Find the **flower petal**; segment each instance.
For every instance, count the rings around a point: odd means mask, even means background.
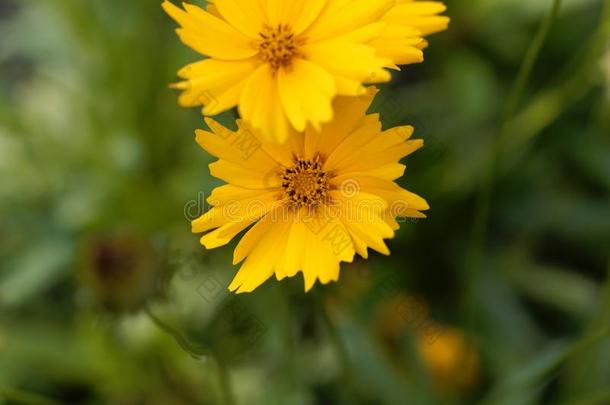
[[[231,200],[221,205],[220,204],[213,207],[200,217],[192,221],[191,225],[193,233],[200,233],[209,231],[231,223],[241,223],[249,221],[249,223],[263,216],[277,200],[277,194],[266,190],[258,193],[253,193],[246,196],[242,194],[241,198],[237,195]]]
[[[236,256],[240,248],[245,250],[239,255],[247,257],[237,274],[229,286],[229,290],[239,293],[251,292],[252,291],[273,275],[274,268],[281,255],[281,250],[277,247],[282,245],[290,228],[288,222],[273,220],[273,211],[255,225],[242,239],[235,251]]]
[[[300,34],[312,25],[311,24],[319,17],[321,12],[328,2],[327,0],[308,0],[309,1],[292,2],[292,14],[289,18],[289,23],[296,35]]]
[[[242,127],[236,132],[230,131],[215,121],[208,118],[206,122],[213,132],[200,130],[196,130],[196,140],[199,145],[209,153],[219,158],[238,165],[267,173],[279,164],[267,154],[262,147],[262,142],[257,138],[256,134],[246,128]]]
[[[451,20],[447,17],[438,15],[446,10],[446,6],[442,2],[426,1],[401,0],[384,16],[383,20],[411,26],[419,30],[422,35],[427,35],[445,30]]]
[[[205,115],[215,115],[234,107],[238,103],[248,77],[255,70],[257,65],[254,59],[239,61],[222,61],[214,59],[206,59],[186,66],[178,72],[178,75],[186,80],[171,86],[183,91],[179,98],[179,102],[182,106],[189,107],[203,105]]]
[[[333,104],[336,118],[323,126],[317,145],[319,152],[327,158],[334,150],[347,136],[351,134],[364,119],[367,111],[377,91],[375,88],[369,88],[359,97],[337,97]]]
[[[334,79],[325,70],[314,64],[302,59],[296,59],[289,69],[280,69],[278,73],[278,86],[284,110],[295,129],[301,132],[305,129],[305,124],[310,123],[319,130],[321,123],[329,121],[332,117],[332,99],[335,93]]]
[[[245,188],[252,189],[265,189],[276,188],[280,186],[280,181],[279,177],[275,176],[276,170],[275,168],[265,171],[265,167],[256,170],[223,160],[220,160],[209,165],[211,175],[228,183]]]
[[[215,0],[214,4],[222,17],[234,27],[238,29],[243,34],[253,39],[258,39],[261,31],[266,21],[260,2],[251,0]]]
[[[239,110],[242,117],[252,125],[256,129],[260,130],[260,135],[266,139],[282,143],[288,138],[291,128],[283,107],[278,88],[277,80],[277,76],[272,73],[270,66],[265,64],[259,67],[248,79],[240,99]]]
[[[377,138],[381,129],[381,123],[379,122],[378,115],[370,115],[365,117],[360,126],[355,131],[344,138],[340,144],[336,146],[332,153],[328,156],[324,164],[324,169],[328,171],[333,171],[344,166],[344,161],[349,161],[354,154],[359,152],[363,146]]]
[[[342,41],[328,41],[304,46],[302,49],[308,60],[324,68],[337,77],[341,79],[337,81],[338,86],[337,90],[339,94],[352,96],[363,94],[362,83],[373,83],[386,82],[391,79],[391,74],[383,68],[393,62],[391,60],[379,58],[376,54],[375,48],[367,45]]]
[[[183,27],[177,30],[178,35],[184,43],[198,52],[209,57],[227,60],[237,60],[250,58],[258,53],[258,49],[252,46],[251,40],[224,21],[204,10],[196,6],[185,3],[183,4],[184,10],[179,8],[166,0],[161,4],[166,13]]]
[[[373,2],[369,0],[332,0],[306,32],[306,36],[311,43],[348,33],[365,25],[373,23],[380,20],[383,16],[392,6],[395,0],[379,0]]]

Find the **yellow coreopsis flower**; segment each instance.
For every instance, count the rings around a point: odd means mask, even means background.
[[[409,140],[414,128],[408,126],[382,131],[378,114],[365,115],[376,90],[371,89],[361,97],[339,97],[334,103],[336,118],[317,131],[310,127],[303,133],[297,133],[282,145],[261,138],[243,122],[238,121],[239,131],[232,132],[211,119],[205,119],[213,132],[198,130],[195,139],[207,151],[220,159],[210,165],[211,175],[229,183],[215,189],[207,201],[213,207],[192,223],[193,233],[205,233],[200,242],[209,249],[225,245],[242,231],[254,224],[239,242],[234,253],[234,264],[244,263],[228,288],[233,292],[251,292],[274,274],[278,280],[303,272],[306,292],[319,280],[324,284],[338,280],[340,262],[352,262],[355,252],[367,259],[369,247],[385,255],[390,253],[383,239],[392,238],[399,225],[397,218],[426,216],[419,212],[430,208],[425,200],[397,185],[394,180],[402,176],[405,166],[397,162],[421,147],[423,140]]]
[[[333,118],[332,101],[335,96],[356,96],[365,93],[363,85],[389,81],[391,77],[386,68],[398,69],[398,65],[421,62],[426,41],[421,36],[446,29],[449,18],[437,15],[446,9],[441,2],[401,0],[216,0],[205,10],[185,2],[182,9],[165,0],[162,7],[181,27],[176,31],[184,43],[208,58],[185,67],[177,74],[185,80],[173,86],[183,90],[179,102],[184,106],[203,106],[203,114],[210,116],[237,106],[242,117],[266,136],[281,142],[285,141],[292,129],[303,132],[308,123],[319,129],[321,123],[329,122]]]

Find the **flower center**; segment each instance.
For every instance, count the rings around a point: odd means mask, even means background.
[[[281,174],[282,184],[286,197],[294,206],[303,207],[314,208],[327,201],[329,188],[328,181],[328,174],[322,170],[322,163],[320,157],[316,156],[315,158],[308,160],[297,157],[295,166],[287,169]]]
[[[260,40],[258,44],[261,59],[270,65],[274,71],[282,67],[288,66],[291,62],[293,57],[297,55],[298,42],[288,25],[279,24],[275,27],[265,26],[260,34]]]

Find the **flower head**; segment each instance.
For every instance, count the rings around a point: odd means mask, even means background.
[[[282,145],[259,138],[246,123],[238,121],[238,132],[230,131],[211,119],[205,119],[213,132],[197,130],[196,141],[207,151],[220,159],[210,165],[212,175],[228,183],[215,189],[207,201],[213,207],[192,223],[193,233],[205,233],[200,242],[209,249],[225,245],[237,235],[251,226],[234,251],[234,264],[244,262],[229,287],[230,291],[251,292],[274,274],[278,280],[303,272],[306,292],[319,280],[324,284],[338,280],[340,262],[351,262],[356,253],[367,259],[369,247],[385,255],[390,253],[383,239],[392,238],[399,225],[397,218],[411,217],[418,218],[426,217],[420,212],[429,208],[425,200],[397,185],[394,180],[402,176],[405,166],[397,162],[421,147],[423,140],[410,140],[414,128],[408,126],[382,131],[378,115],[365,115],[374,96],[375,90],[370,88],[365,95],[358,97],[339,97],[334,103],[336,118],[316,131],[312,128],[292,136]]]
[[[386,68],[398,69],[398,65],[421,62],[426,41],[421,36],[445,29],[449,19],[438,15],[446,9],[442,3],[425,1],[399,0],[216,0],[205,10],[185,2],[182,9],[165,0],[162,7],[180,26],[177,32],[183,42],[207,58],[182,68],[178,74],[184,80],[173,86],[183,91],[179,100],[183,106],[203,106],[203,115],[215,115],[238,105],[242,118],[273,140],[284,142],[293,129],[302,133],[310,123],[316,129],[333,118],[332,101],[335,96],[357,96],[365,93],[363,85],[389,81],[391,77]]]

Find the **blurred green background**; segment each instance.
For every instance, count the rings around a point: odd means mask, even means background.
[[[340,281],[304,296],[301,277],[279,283],[271,280],[250,295],[228,296],[225,287],[237,269],[230,265],[231,247],[206,253],[191,233],[188,219],[203,211],[202,196],[220,182],[210,178],[206,165],[212,160],[193,141],[193,130],[204,125],[198,111],[179,108],[169,85],[179,67],[199,57],[177,41],[172,21],[160,9],[160,0],[0,0],[0,404],[36,404],[610,404],[610,281],[610,0],[564,0],[513,112],[507,104],[521,65],[551,7],[552,0],[449,0],[450,30],[432,37],[425,64],[406,67],[382,92],[373,107],[387,126],[411,123],[428,146],[410,158],[402,185],[427,198],[432,208],[427,220],[407,221],[389,245],[393,254],[343,266]],[[235,118],[231,111],[220,117],[228,124]]]

